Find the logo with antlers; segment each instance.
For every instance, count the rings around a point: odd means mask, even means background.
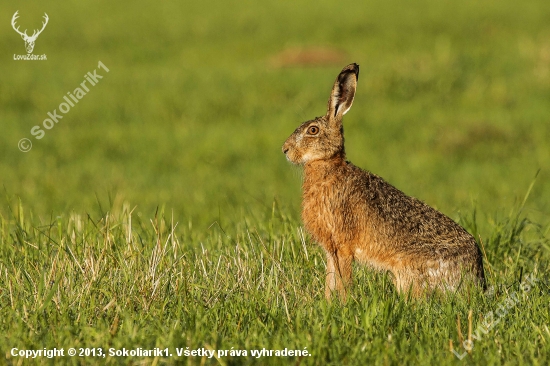
[[[47,14],[45,13],[44,17],[45,21],[42,24],[42,28],[39,30],[34,30],[33,34],[30,36],[27,35],[26,28],[24,32],[19,31],[19,26],[16,27],[16,20],[19,16],[17,10],[12,18],[11,24],[14,30],[19,34],[20,34],[25,43],[25,47],[28,54],[32,53],[34,48],[36,39],[41,33],[47,25],[49,19]]]

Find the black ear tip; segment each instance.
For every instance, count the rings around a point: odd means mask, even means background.
[[[353,63],[348,65],[342,70],[342,73],[349,72],[351,72],[355,74],[357,79],[359,75],[359,66],[357,63]]]
[[[353,64],[355,73],[357,78],[358,78],[359,74],[359,65],[355,63]]]

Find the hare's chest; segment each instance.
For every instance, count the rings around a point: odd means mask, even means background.
[[[302,206],[302,219],[306,229],[313,237],[317,242],[329,250],[328,246],[332,243],[339,234],[342,229],[342,204],[338,192],[333,184],[325,183],[321,183],[304,188]]]

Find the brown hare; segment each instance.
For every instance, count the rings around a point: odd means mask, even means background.
[[[485,283],[482,256],[475,239],[464,229],[448,217],[417,199],[408,196],[376,175],[361,169],[346,161],[342,119],[353,103],[359,72],[359,64],[350,64],[343,69],[336,79],[330,96],[326,115],[306,122],[296,129],[285,142],[282,149],[288,161],[304,166],[302,217],[306,229],[325,251],[327,258],[325,298],[330,299],[332,292],[337,291],[342,300],[346,300],[346,292],[351,284],[353,259],[379,270],[391,272],[397,290],[417,297],[427,291],[440,290],[455,290],[464,281],[470,281],[485,287]]]

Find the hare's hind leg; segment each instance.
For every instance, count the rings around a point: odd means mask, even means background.
[[[344,255],[340,253],[327,251],[327,267],[326,278],[325,295],[327,300],[330,300],[333,292],[337,291],[342,301],[345,301],[347,296],[347,291],[351,283],[353,255]]]

